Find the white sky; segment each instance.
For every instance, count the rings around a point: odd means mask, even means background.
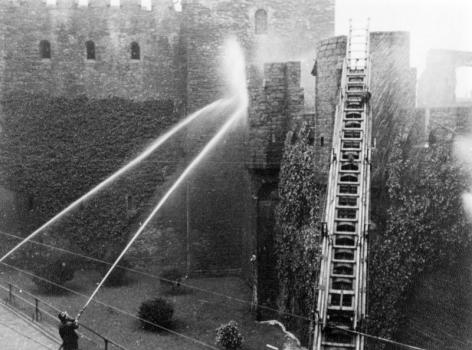
[[[360,21],[370,17],[370,31],[382,31],[405,30],[410,32],[411,44],[411,65],[422,70],[427,51],[431,48],[439,48],[472,51],[472,0],[336,0],[336,35],[345,35],[348,31],[350,17],[355,21]]]

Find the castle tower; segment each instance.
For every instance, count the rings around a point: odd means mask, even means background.
[[[410,47],[409,34],[405,32],[372,32],[370,37],[371,77],[372,106],[373,112],[373,140],[377,141],[373,159],[379,162],[383,161],[388,151],[388,147],[394,134],[391,130],[400,116],[400,111],[414,108],[416,96],[416,70],[410,68],[409,58],[410,54]],[[313,73],[316,77],[315,143],[317,147],[317,168],[319,172],[321,182],[326,177],[329,167],[335,109],[337,101],[343,61],[346,54],[346,37],[340,36],[323,40],[318,44],[316,62]]]
[[[305,90],[305,99],[308,105],[313,105],[314,83],[310,74],[314,52],[313,43],[334,34],[334,0],[295,0],[282,2],[273,0],[188,0],[183,3],[182,38],[186,43],[188,111],[195,110],[213,100],[221,92],[218,85],[218,53],[224,39],[234,34],[245,47],[248,65],[256,65],[262,75],[264,63],[294,61],[301,61],[301,76],[302,86]]]
[[[3,54],[2,95],[6,96],[20,92],[37,93],[71,97],[82,95],[95,98],[114,96],[139,100],[177,98],[175,76],[175,59],[180,14],[174,10],[171,0],[154,0],[150,1],[130,0],[113,1],[109,0],[46,0],[44,1],[7,1],[0,3],[0,26]]]

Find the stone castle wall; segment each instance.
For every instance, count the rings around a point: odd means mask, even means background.
[[[283,153],[284,144],[286,135],[295,122],[303,118],[304,98],[303,89],[300,85],[301,67],[299,62],[266,64],[264,68],[264,75],[263,86],[252,87],[250,95],[251,101],[249,124],[249,157],[248,162],[250,169],[279,169]]]
[[[329,172],[330,156],[332,148],[333,136],[334,118],[339,97],[338,97],[342,73],[343,64],[346,54],[347,37],[343,36],[326,39],[320,42],[317,47],[317,51],[316,64],[313,70],[316,80],[316,84],[315,123],[314,121],[316,153],[315,157],[318,171],[322,174],[326,174]]]
[[[151,10],[142,8],[140,0],[121,0],[120,7],[110,6],[110,0],[89,0],[88,6],[79,6],[77,0],[57,0],[56,5],[46,5],[45,1],[30,1],[9,0],[0,4],[0,51],[1,95],[6,96],[20,92],[39,93],[71,97],[82,95],[94,98],[114,96],[139,100],[172,98],[177,106],[186,105],[185,112],[191,112],[212,101],[222,93],[218,58],[223,41],[227,36],[234,35],[240,40],[245,48],[249,63],[257,63],[261,70],[264,62],[285,61],[290,59],[302,61],[302,83],[308,87],[313,86],[312,81],[306,79],[309,75],[309,64],[314,54],[314,43],[324,37],[332,35],[334,28],[334,0],[300,1],[262,0],[253,1],[243,0],[183,1],[182,12],[176,11],[171,0],[152,0]],[[264,31],[256,29],[256,13],[260,9],[267,14],[267,25]],[[51,59],[41,59],[39,48],[41,40],[49,41],[51,48]],[[88,40],[95,42],[96,60],[87,59],[85,45]],[[140,47],[140,59],[131,59],[131,42],[137,42]]]
[[[415,102],[415,89],[416,85],[415,70],[410,68],[409,59],[409,35],[405,32],[371,32],[370,37],[371,83],[370,89],[372,94],[371,102],[373,117],[373,139],[377,140],[377,150],[375,162],[384,158],[385,154],[383,150],[389,143],[389,137],[394,136],[390,131],[399,116],[402,109],[414,108]],[[322,41],[318,44],[316,62],[313,73],[316,77],[315,130],[315,136],[317,167],[322,179],[328,174],[335,114],[342,73],[343,60],[345,59],[347,39],[344,35],[327,39]]]
[[[3,96],[18,92],[39,93],[70,97],[81,95],[96,98],[115,96],[140,100],[176,98],[175,56],[179,26],[179,14],[169,7],[170,1],[154,2],[152,12],[142,9],[139,1],[123,1],[120,8],[107,6],[107,1],[90,1],[89,7],[79,7],[72,1],[60,1],[54,6],[46,6],[42,1],[1,3],[0,7],[1,25],[2,89]],[[51,59],[45,59],[40,56],[39,45],[42,40],[49,41],[51,49]],[[96,59],[87,59],[85,43],[90,40],[95,43]],[[130,47],[132,42],[138,42],[140,49],[140,59],[131,59]]]
[[[468,99],[461,101],[456,97],[455,93],[457,81],[456,76],[456,69],[460,67],[472,67],[472,52],[457,51],[451,50],[431,50],[428,55],[425,69],[419,80],[418,93],[418,105],[421,107],[442,107],[446,106],[451,107],[462,105],[472,105],[472,99]]]

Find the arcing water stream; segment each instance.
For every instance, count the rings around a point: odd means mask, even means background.
[[[230,105],[230,100],[227,99],[223,100],[218,100],[211,104],[192,114],[177,124],[173,128],[157,139],[147,148],[140,154],[130,162],[103,181],[81,197],[72,203],[40,227],[33,232],[2,257],[0,260],[2,262],[9,256],[25,244],[29,240],[57,221],[75,208],[80,204],[88,199],[113,182],[122,175],[137,165],[151,154],[179,131],[191,122],[199,117],[208,113],[220,112]]]
[[[196,157],[192,161],[161,199],[131,239],[110,268],[77,315],[76,319],[78,320],[100,289],[108,277],[135,241],[141,234],[154,217],[164,205],[177,188],[181,185],[194,168],[211,152],[222,138],[231,128],[240,119],[247,116],[247,111],[249,103],[247,92],[244,56],[241,49],[235,40],[227,40],[225,47],[225,52],[223,66],[227,80],[230,93],[236,95],[227,101],[232,105],[234,104],[235,110],[224,124]]]
[[[246,116],[249,102],[247,92],[244,56],[240,47],[236,40],[231,39],[226,42],[222,65],[223,71],[227,85],[229,97],[214,102],[184,119],[166,133],[157,139],[137,157],[68,206],[33,232],[3,256],[0,260],[2,262],[31,239],[71,211],[80,204],[94,195],[149,156],[165,142],[195,119],[206,114],[226,114],[229,109],[233,111],[225,123],[188,166],[160,200],[151,213],[131,239],[108,271],[77,315],[78,320],[113,270],[131,246],[175,191],[187,177],[216,146],[223,137],[237,121],[242,120]]]

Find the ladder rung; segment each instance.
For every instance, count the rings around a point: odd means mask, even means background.
[[[354,344],[342,343],[326,342],[322,342],[322,346],[326,347],[330,347],[329,348],[325,350],[337,350],[337,348],[340,350],[346,349],[346,347],[351,348],[355,348],[355,346]]]
[[[345,275],[335,274],[331,274],[330,277],[337,278],[342,278],[351,279],[351,278],[353,279],[357,276],[353,275]]]
[[[353,112],[357,112],[362,113],[364,112],[364,108],[362,107],[363,108],[358,108],[346,107],[344,110],[345,113]]]
[[[329,292],[329,294],[350,295],[355,295],[355,291],[346,290],[342,290],[330,289]]]
[[[335,219],[340,222],[351,223],[356,223],[358,222],[358,218],[353,219],[347,218],[342,218],[336,217]],[[342,234],[338,232],[334,232],[335,235],[340,235]]]
[[[328,305],[328,309],[330,310],[339,311],[354,311],[354,307],[352,306],[348,306]]]
[[[357,194],[349,193],[342,193],[338,191],[336,195],[337,197],[341,196],[348,197],[359,197],[360,195],[356,193]]]
[[[336,235],[340,235],[351,236],[355,237],[359,236],[359,235],[357,231],[355,232],[338,231],[337,231],[335,230],[333,234]],[[348,263],[354,263],[352,262],[345,262]]]
[[[336,263],[351,263],[356,262],[355,258],[354,260],[338,259],[333,258],[331,262]]]

